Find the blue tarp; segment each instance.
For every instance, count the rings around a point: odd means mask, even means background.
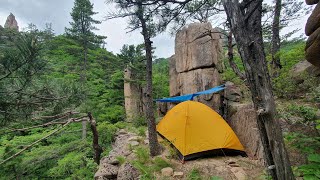
[[[225,89],[225,85],[222,85],[215,87],[208,90],[203,91],[191,94],[184,95],[180,96],[173,97],[161,99],[156,99],[156,101],[161,102],[182,102],[190,100],[193,100],[194,97],[205,94],[210,94],[218,92],[224,89]]]

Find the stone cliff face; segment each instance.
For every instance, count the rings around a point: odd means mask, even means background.
[[[10,14],[7,18],[6,22],[4,26],[4,28],[8,28],[10,29],[17,30],[18,32],[19,28],[19,27],[14,15],[11,13]]]
[[[312,13],[310,17],[308,18],[307,23],[305,29],[305,34],[309,37],[307,41],[305,51],[306,49],[306,57],[307,61],[308,61],[315,66],[320,67],[320,4],[319,0],[306,0],[307,5],[312,5],[317,4]]]
[[[210,23],[193,23],[179,31],[176,36],[175,43],[175,55],[169,59],[170,71],[170,96],[177,96],[205,90],[220,85],[221,81],[219,73],[221,70],[221,59],[222,51],[220,38],[220,34],[217,29],[213,29]],[[220,94],[213,94],[197,97],[195,100],[203,103],[211,107],[218,112],[220,107]]]
[[[141,86],[138,83],[134,82],[135,78],[135,75],[129,65],[125,70],[124,73],[124,90],[125,102],[126,120],[130,122],[132,122],[134,119],[139,117],[144,112],[143,109],[143,96],[142,92],[143,90]]]

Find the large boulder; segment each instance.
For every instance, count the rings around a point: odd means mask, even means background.
[[[306,49],[306,58],[309,62],[315,66],[319,67],[320,69],[320,34],[318,34],[317,38],[318,39],[314,41],[310,47]]]
[[[229,109],[234,109],[234,111],[232,115],[227,118],[228,119],[228,123],[238,137],[240,141],[244,147],[246,152],[249,157],[260,160],[262,163],[264,158],[262,143],[260,139],[260,135],[258,129],[256,119],[257,121],[257,118],[255,110],[252,104],[250,102],[249,104],[231,103],[228,108]]]
[[[13,15],[11,12],[9,16],[8,16],[4,26],[4,28],[7,28],[12,29],[18,31],[19,29],[19,27],[14,15]]]
[[[193,23],[186,27],[185,27],[177,33],[175,41],[175,51],[176,69],[178,73],[189,71],[194,69],[211,67],[215,67],[218,63],[222,52],[220,42],[220,38],[218,30],[212,28],[211,23]]]
[[[293,78],[299,81],[304,79],[304,78],[300,76],[305,73],[310,74],[308,75],[316,77],[320,76],[320,68],[317,67],[313,65],[307,61],[306,60],[298,63],[294,66],[290,72]]]
[[[236,84],[233,83],[228,81],[228,82],[225,83],[226,88],[225,88],[224,92],[224,96],[225,100],[235,102],[240,102],[240,101],[242,97],[243,96],[240,88],[234,85]]]
[[[305,0],[307,5],[313,5],[318,3],[320,1],[318,0]]]
[[[319,52],[320,46],[320,5],[319,0],[306,0],[306,3],[310,5],[318,3],[317,5],[308,19],[305,28],[305,35],[310,36],[307,41],[305,51],[306,49],[305,55],[306,53],[306,60],[308,61],[315,66],[319,67],[320,69],[320,50]]]
[[[308,19],[306,24],[305,31],[306,35],[309,36],[320,27],[320,3],[318,3],[314,9],[312,13]]]
[[[210,23],[192,23],[181,30],[176,34],[175,45],[175,55],[169,59],[170,89],[170,96],[177,96],[194,93],[206,90],[216,86],[221,85],[220,73],[223,69],[221,60],[222,50],[220,34],[217,29],[213,29]],[[211,107],[216,111],[220,111],[220,94],[200,95],[193,100],[201,102]],[[169,110],[174,104],[172,104],[168,106]]]
[[[170,96],[176,96],[180,95],[179,82],[178,77],[178,73],[176,69],[176,64],[175,57],[174,55],[169,58],[169,73],[170,81],[169,85],[170,91]]]
[[[130,122],[135,118],[141,114],[143,107],[142,89],[140,85],[138,83],[134,82],[136,74],[134,72],[129,65],[124,71],[124,88],[125,106],[126,116],[126,120]]]
[[[207,68],[203,69],[198,69],[182,73],[179,74],[179,81],[180,86],[181,94],[188,94],[206,90],[216,86],[220,85],[220,76],[218,70],[213,68]],[[218,94],[207,94],[209,95],[204,95],[198,96],[194,99],[197,101],[205,104],[217,111],[219,111],[220,103],[220,95]]]

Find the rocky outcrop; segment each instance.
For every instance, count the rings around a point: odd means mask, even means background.
[[[240,141],[244,147],[246,152],[249,157],[260,160],[262,162],[264,158],[263,157],[263,152],[262,143],[260,139],[260,136],[258,131],[256,119],[257,119],[256,114],[256,113],[252,104],[250,103],[243,104],[235,102],[229,104],[229,108],[234,110],[230,117],[228,117],[228,123],[238,137]]]
[[[319,1],[320,0],[305,0],[306,2],[306,4],[311,5],[317,4]]]
[[[128,133],[123,130],[121,130],[116,134],[115,141],[112,146],[112,151],[110,151],[108,156],[104,157],[100,160],[100,163],[98,171],[96,172],[94,177],[96,180],[100,179],[103,180],[107,179],[107,180],[111,179],[118,180],[137,180],[140,174],[138,170],[131,165],[131,164],[127,162],[121,165],[120,164],[119,160],[117,160],[117,157],[122,157],[129,160],[133,157],[133,154],[130,147],[128,146],[133,142],[140,144],[138,142],[141,138],[132,133]]]
[[[169,59],[170,69],[170,96],[176,96],[198,92],[220,85],[221,82],[219,72],[221,69],[221,56],[222,51],[219,31],[212,28],[210,23],[193,23],[179,31],[176,36],[175,43],[175,55]],[[219,111],[220,105],[220,94],[212,94],[210,95],[200,96],[194,99],[207,105],[217,111]]]
[[[19,27],[14,15],[13,15],[11,12],[9,16],[8,16],[4,26],[4,28],[8,28],[10,29],[17,30],[18,32],[19,28]]]
[[[262,143],[260,139],[260,136],[257,125],[257,118],[255,110],[252,103],[248,102],[244,103],[241,103],[243,96],[241,91],[239,87],[235,86],[233,82],[225,82],[226,88],[224,91],[224,103],[226,111],[225,112],[225,117],[228,123],[238,137],[240,141],[244,147],[247,154],[251,158],[259,160],[259,162],[263,163],[264,154],[263,153]]]
[[[319,0],[306,0],[306,3],[310,5],[315,4],[317,4],[309,18],[308,17],[307,23],[305,27],[305,34],[310,37],[308,38],[305,50],[306,52],[306,58],[309,62],[315,66],[320,67],[320,50],[319,52],[320,46],[320,5]]]
[[[143,111],[143,100],[142,96],[143,96],[142,92],[142,88],[138,83],[133,80],[135,80],[135,76],[134,72],[129,65],[127,67],[124,71],[124,89],[125,103],[126,119],[129,123],[130,122],[136,117],[141,115]]]
[[[135,168],[129,163],[126,163],[120,167],[118,173],[117,180],[134,180],[138,179],[139,175],[140,175],[139,171]]]
[[[311,76],[314,77],[319,77],[320,75],[320,68],[317,67],[312,65],[312,64],[305,60],[298,63],[294,66],[290,72],[290,73],[294,79],[298,80],[300,79],[304,80],[304,77],[299,77],[302,75],[306,73],[306,74]]]

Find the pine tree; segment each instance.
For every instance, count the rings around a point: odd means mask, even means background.
[[[77,40],[83,49],[83,62],[80,75],[80,80],[83,86],[85,84],[86,78],[87,65],[88,53],[88,48],[94,45],[98,45],[102,43],[105,37],[94,34],[93,30],[97,30],[97,28],[93,25],[97,24],[101,24],[101,22],[92,18],[93,15],[97,14],[97,13],[93,11],[93,4],[89,1],[91,0],[75,0],[73,9],[72,10],[71,14],[73,22],[70,22],[71,28],[66,28],[66,33],[70,36]],[[85,138],[86,136],[86,122],[84,122],[83,125],[83,132],[82,137]]]

